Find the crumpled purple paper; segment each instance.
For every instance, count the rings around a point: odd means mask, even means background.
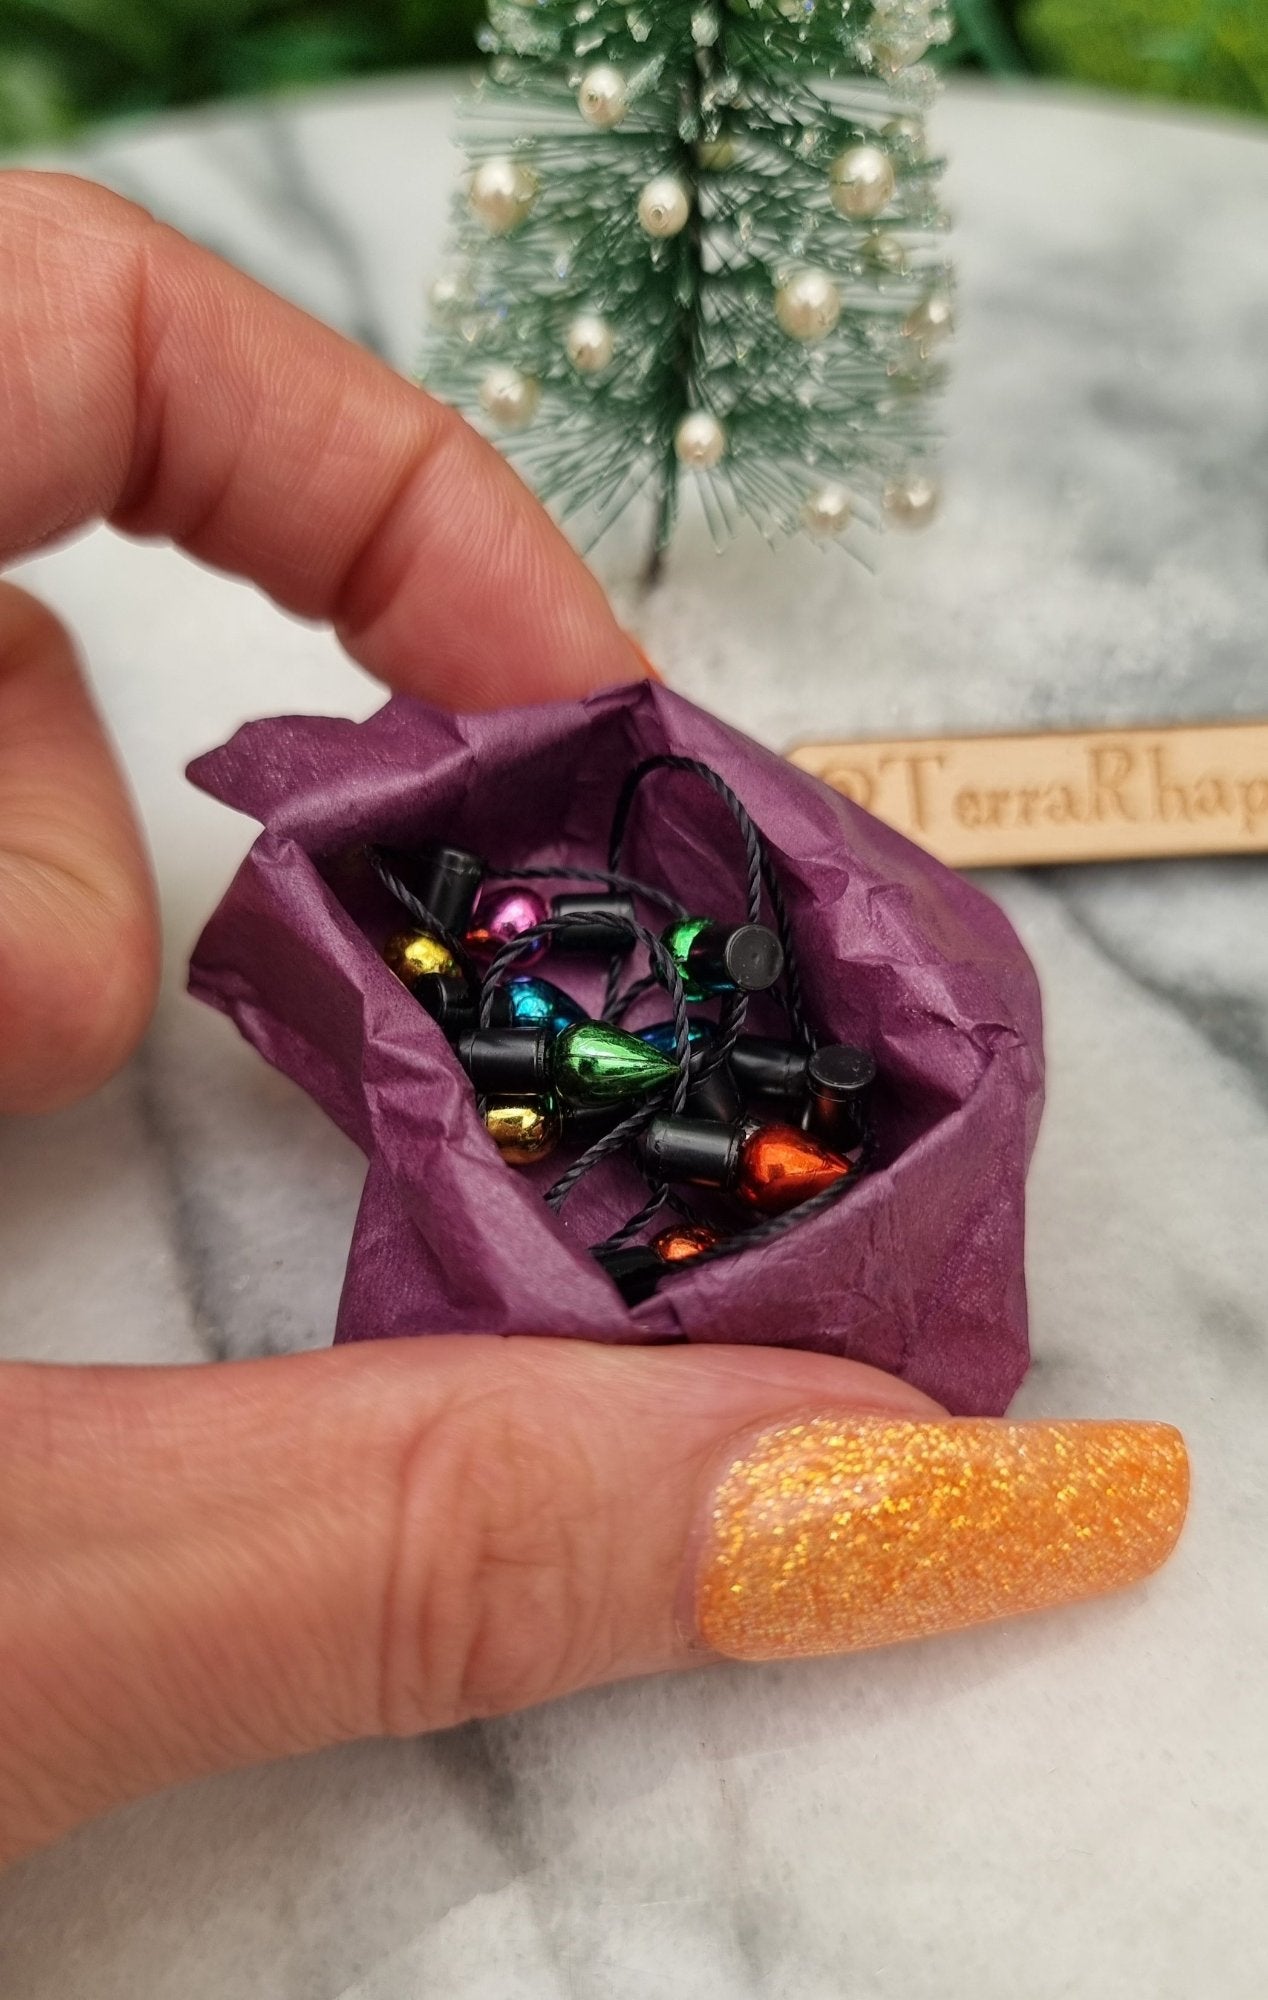
[[[193,781],[264,828],[196,948],[190,988],[229,1016],[266,1059],[297,1081],[368,1155],[369,1167],[338,1314],[338,1341],[446,1332],[545,1334],[634,1343],[686,1340],[795,1346],[855,1357],[908,1379],[959,1413],[1001,1412],[1024,1375],[1028,1354],[1023,1254],[1025,1176],[1042,1100],[1041,1010],[1035,974],[1004,914],[977,889],[849,801],[663,687],[647,681],[560,705],[457,716],[397,698],[366,722],[291,716],[253,723],[190,768]],[[556,1220],[540,1198],[560,1164],[509,1169],[481,1126],[470,1087],[439,1030],[379,958],[378,946],[401,917],[366,863],[363,844],[446,840],[508,865],[604,866],[613,804],[628,769],[663,750],[703,759],[729,781],[764,834],[786,889],[812,1021],[827,1038],[867,1045],[879,1062],[880,1166],[834,1207],[745,1255],[668,1278],[649,1301],[628,1309],[586,1248],[635,1209],[645,1191],[626,1162],[590,1175]],[[697,780],[661,771],[643,783],[623,865],[709,915],[743,917],[743,849],[726,810]],[[780,1017],[765,996],[750,1009],[749,1030],[779,1032]],[[600,975],[578,985],[573,963],[544,969],[591,1001]],[[633,1019],[664,1017],[663,997]]]

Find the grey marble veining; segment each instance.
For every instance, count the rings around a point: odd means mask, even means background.
[[[1017,1405],[1025,1413],[1162,1416],[1185,1428],[1196,1463],[1193,1521],[1174,1565],[1131,1597],[880,1656],[645,1682],[413,1745],[366,1745],[193,1787],[121,1813],[0,1880],[0,1994],[16,2000],[879,2000],[1260,2000],[1268,1967],[1260,1862],[1268,1832],[1268,1487],[1263,1440],[1268,1423],[1268,866],[1243,859],[992,877],[1039,966],[1046,998],[1052,1093],[1032,1182],[1029,1256],[1036,1363]],[[741,544],[715,559],[692,517],[650,602],[634,590],[636,531],[601,548],[598,567],[676,683],[778,746],[805,735],[1267,713],[1268,144],[1245,129],[957,88],[942,110],[963,283],[943,522],[929,538],[885,543],[876,574],[805,548]],[[169,980],[147,1049],[104,1094],[57,1119],[0,1126],[0,1352],[76,1359],[201,1360],[327,1341],[362,1169],[351,1147],[179,988],[188,947],[252,832],[187,787],[180,767],[246,716],[290,707],[365,713],[378,697],[325,636],[172,555],[99,533],[24,570],[78,631],[139,791],[165,899]],[[446,89],[439,84],[159,125],[97,141],[76,161],[407,368],[417,349],[424,280],[437,266],[453,168]]]

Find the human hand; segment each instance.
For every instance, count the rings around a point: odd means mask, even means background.
[[[0,1367],[0,1861],[54,1838],[83,1818],[175,1780],[368,1734],[416,1732],[550,1698],[589,1683],[711,1659],[849,1650],[1112,1588],[1154,1568],[1179,1532],[1187,1483],[1183,1446],[1165,1426],[953,1423],[911,1387],[844,1360],[727,1346],[619,1351],[572,1341],[434,1337],[203,1369]],[[353,656],[395,687],[463,707],[570,695],[641,671],[594,582],[505,464],[452,415],[368,357],[114,197],[69,179],[0,175],[0,368],[9,463],[0,498],[0,551],[26,553],[97,517],[138,535],[167,535],[210,564],[253,578],[289,609],[330,621]],[[130,807],[63,630],[32,598],[0,584],[0,1110],[32,1112],[70,1101],[102,1080],[132,1048],[152,1005],[157,957],[152,886]]]

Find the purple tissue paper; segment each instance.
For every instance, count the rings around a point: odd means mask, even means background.
[[[802,1347],[857,1358],[908,1379],[958,1413],[1002,1412],[1025,1372],[1024,1182],[1042,1101],[1041,1011],[1035,974],[1006,917],[983,893],[863,810],[662,686],[647,681],[551,706],[456,716],[398,697],[365,722],[290,716],[252,723],[190,768],[193,782],[264,827],[195,950],[191,991],[230,1016],[259,1053],[310,1092],[370,1162],[337,1318],[338,1341],[445,1332],[540,1334],[639,1344],[686,1340]],[[786,890],[812,1023],[824,1038],[867,1045],[878,1061],[878,1167],[833,1207],[749,1253],[669,1277],[646,1303],[629,1309],[586,1249],[635,1209],[646,1191],[626,1161],[589,1175],[556,1219],[541,1199],[561,1163],[510,1169],[482,1128],[471,1088],[437,1026],[383,964],[378,947],[402,917],[368,866],[364,845],[449,841],[508,867],[531,865],[604,867],[614,801],[630,767],[664,751],[702,759],[728,780],[762,831]],[[745,914],[743,845],[725,808],[698,779],[661,771],[643,781],[622,864],[635,876],[671,887],[691,909],[739,921]],[[602,974],[548,961],[542,969],[593,1002]],[[781,1016],[765,995],[750,1006],[749,1031],[779,1033]],[[666,1015],[666,1000],[650,997],[631,1025]]]

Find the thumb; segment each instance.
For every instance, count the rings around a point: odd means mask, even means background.
[[[375,1733],[409,1734],[551,1698],[591,1682],[693,1664],[718,1653],[754,1658],[864,1647],[1113,1588],[1147,1573],[1170,1551],[1184,1512],[1187,1461],[1177,1435],[1162,1425],[953,1422],[914,1390],[858,1364],[802,1353],[716,1347],[617,1350],[578,1342],[462,1336],[194,1369],[0,1369],[0,1860],[42,1843],[112,1804],[179,1779]]]

